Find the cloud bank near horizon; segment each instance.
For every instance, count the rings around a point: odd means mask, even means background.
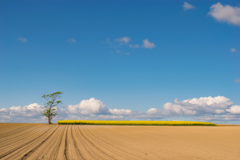
[[[233,102],[228,98],[221,96],[214,97],[208,96],[210,97],[204,97],[189,99],[181,101],[175,98],[174,103],[168,102],[163,105],[161,110],[156,108],[151,108],[144,112],[138,111],[133,111],[129,109],[111,109],[106,106],[102,101],[94,98],[83,100],[78,104],[61,107],[56,108],[59,115],[52,120],[76,119],[74,120],[83,119],[89,119],[96,120],[94,119],[104,120],[102,119],[111,120],[137,120],[135,119],[144,120],[162,120],[172,118],[172,119],[181,118],[191,118],[198,121],[202,121],[217,122],[226,123],[230,121],[240,121],[240,105],[233,105]],[[40,114],[40,111],[44,110],[44,106],[35,103],[29,105],[21,107],[22,106],[15,106],[8,108],[0,108],[0,122],[20,122],[24,123],[28,122],[35,123],[39,123],[46,122],[45,118]]]

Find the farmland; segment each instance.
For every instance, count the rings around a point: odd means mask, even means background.
[[[0,159],[11,159],[9,160],[26,159],[32,160],[39,159],[76,160],[87,159],[91,160],[120,159],[124,160],[127,159],[131,160],[146,159],[157,159],[161,160],[165,159],[178,160],[194,159],[203,160],[207,159],[228,160],[238,160],[240,156],[240,127],[236,126],[116,126],[94,125],[57,125],[35,124],[22,124],[0,123]]]

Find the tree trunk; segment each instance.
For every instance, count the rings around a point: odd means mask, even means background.
[[[51,116],[50,116],[52,104],[49,109],[48,118],[48,124],[52,124],[51,121]]]
[[[53,124],[51,122],[51,118],[49,116],[48,118],[48,124]]]

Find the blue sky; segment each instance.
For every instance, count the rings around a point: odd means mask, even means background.
[[[99,107],[106,105],[108,109],[119,109],[137,111],[143,114],[151,108],[155,108],[160,112],[168,101],[175,105],[174,101],[177,97],[179,102],[195,98],[206,97],[215,97],[219,96],[230,99],[223,102],[229,102],[225,109],[226,114],[233,113],[235,117],[229,120],[221,119],[222,123],[239,123],[240,119],[238,112],[240,101],[240,64],[240,8],[238,0],[226,1],[181,1],[131,0],[73,1],[32,1],[28,0],[20,1],[12,1],[1,0],[0,6],[0,109],[6,109],[6,113],[2,114],[1,121],[15,121],[11,118],[3,119],[11,114],[9,108],[16,106],[24,107],[31,104],[44,105],[44,100],[40,96],[57,91],[64,92],[62,99],[63,103],[60,108],[78,104],[77,108],[78,114],[72,114],[76,117],[82,117],[81,112],[84,108],[79,107],[82,100],[100,100]],[[192,116],[181,114],[169,114],[163,119],[197,119]],[[235,112],[226,112],[233,105],[237,106]],[[128,119],[137,119],[133,116],[122,117]],[[214,116],[213,112],[201,116]],[[199,119],[213,121],[215,119],[203,119]],[[183,108],[190,105],[183,104]],[[205,106],[201,103],[200,107]]]

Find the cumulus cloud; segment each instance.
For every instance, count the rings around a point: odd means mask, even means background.
[[[225,96],[220,96],[214,97],[208,96],[210,97],[204,97],[189,99],[181,101],[180,102],[176,99],[175,98],[174,103],[180,104],[183,105],[196,105],[206,107],[206,106],[210,106],[217,108],[226,108],[227,106],[232,104],[232,103],[229,98],[223,97]]]
[[[213,4],[210,8],[210,12],[208,14],[212,16],[212,17],[218,21],[236,25],[240,26],[240,7],[235,7],[228,5],[223,5],[219,2],[215,4]]]
[[[12,116],[19,116],[34,117],[39,114],[40,111],[44,109],[44,107],[36,103],[31,104],[26,106],[20,107],[22,106],[14,106],[9,109],[9,115]]]
[[[123,37],[115,39],[115,42],[119,42],[120,45],[128,44],[131,39],[130,37]]]
[[[149,110],[145,112],[146,114],[151,115],[161,114],[161,113],[158,109],[154,108],[150,108]]]
[[[110,112],[108,108],[103,103],[101,100],[98,100],[94,98],[91,98],[87,100],[82,100],[79,104],[75,105],[69,105],[65,107],[66,111],[72,114],[86,114],[84,115],[89,114],[110,114]]]
[[[112,113],[110,114],[119,115],[129,115],[133,112],[132,111],[128,109],[124,110],[126,109],[118,109],[114,108],[116,109],[110,109],[108,110]]]
[[[71,39],[66,40],[66,42],[72,43],[76,43],[76,40],[73,38],[69,38]]]
[[[100,100],[93,98],[83,100],[78,104],[61,107],[56,108],[59,115],[52,120],[55,121],[62,119],[105,119],[128,120],[135,119],[156,120],[173,118],[180,117],[191,118],[195,120],[202,121],[223,122],[240,120],[240,105],[233,105],[233,103],[230,99],[223,96],[218,96],[214,97],[208,96],[210,97],[204,97],[188,99],[180,101],[176,98],[173,102],[168,102],[163,105],[161,109],[155,108],[151,108],[144,112],[140,111],[133,111],[129,109],[110,109]],[[39,113],[45,108],[37,103],[35,103],[21,107],[22,106],[14,106],[10,108],[0,108],[0,122],[46,122],[45,118]]]
[[[230,50],[232,53],[237,51],[236,50],[235,48],[231,48]]]
[[[98,100],[94,98],[90,98],[89,100],[82,100],[79,104],[79,109],[81,109],[81,113],[84,114],[108,114],[110,113],[108,108],[103,103],[101,100]]]
[[[240,114],[240,106],[238,105],[234,105],[232,106],[228,109],[226,111],[231,113],[234,114]]]
[[[143,46],[144,48],[148,48],[152,49],[152,48],[156,47],[154,43],[149,42],[148,39],[144,39],[146,40],[143,40]]]
[[[75,105],[69,105],[64,108],[64,110],[65,108],[67,112],[71,114],[78,114],[81,112],[77,109],[79,109],[79,104]]]
[[[27,41],[27,39],[20,36],[17,40],[17,41],[21,41],[22,43],[26,43]]]
[[[227,98],[223,96],[211,97],[204,97],[189,99],[181,101],[176,100],[175,98],[174,103],[168,102],[163,105],[162,110],[160,110],[156,108],[152,108],[147,111],[143,113],[139,113],[139,115],[137,115],[137,117],[153,119],[159,119],[171,117],[190,117],[197,120],[203,120],[207,118],[205,117],[212,117],[208,120],[212,121],[213,115],[218,115],[218,117],[221,117],[221,120],[226,120],[224,116],[228,114],[229,113],[225,111],[234,103]]]
[[[2,122],[10,120],[10,121],[14,122],[18,122],[20,120],[22,122],[31,122],[28,120],[33,120],[40,119],[40,122],[43,117],[40,113],[44,108],[45,107],[35,103],[32,104],[21,107],[22,106],[13,106],[8,109],[6,108],[2,108],[0,111],[0,121]]]
[[[174,103],[180,105],[186,109],[190,111],[194,112],[195,115],[210,114],[220,114],[225,113],[225,111],[229,106],[233,104],[234,103],[230,101],[230,99],[223,96],[212,97],[210,96],[208,97],[204,97],[196,98],[180,101],[180,102],[176,99],[175,98]]]
[[[240,79],[236,79],[235,82],[236,83],[240,83]]]
[[[196,8],[196,7],[186,2],[184,2],[183,7],[184,10],[187,10]]]
[[[163,113],[165,115],[171,115],[175,116],[174,115],[178,116],[187,115],[195,115],[196,113],[197,112],[191,109],[188,108],[190,107],[186,107],[178,104],[173,104],[169,102],[167,104],[166,102],[163,106],[162,114]]]

